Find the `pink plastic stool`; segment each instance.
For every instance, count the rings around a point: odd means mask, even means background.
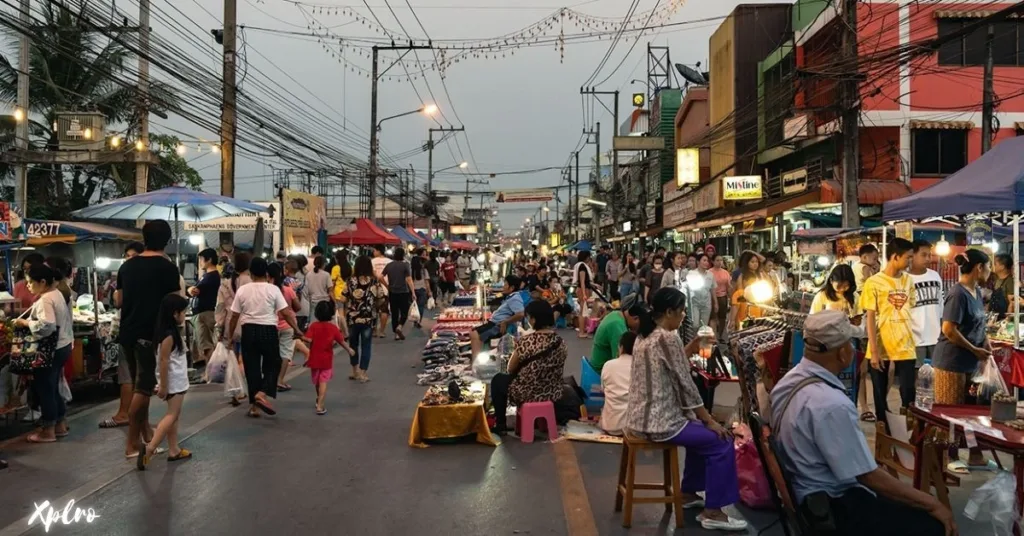
[[[516,418],[516,433],[520,438],[521,442],[526,443],[532,443],[534,439],[535,428],[537,419],[542,419],[546,420],[548,432],[548,440],[552,441],[558,438],[557,426],[553,402],[547,401],[545,402],[536,402],[524,404],[518,407]],[[525,429],[523,425],[524,420],[526,424]]]

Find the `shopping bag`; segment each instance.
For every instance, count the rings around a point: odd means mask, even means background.
[[[61,373],[59,384],[59,392],[61,396],[66,403],[72,401],[72,394],[71,392],[65,376]]]
[[[1013,474],[1002,470],[999,474],[975,490],[970,496],[964,511],[965,516],[976,522],[988,522],[991,529],[990,535],[998,536],[1010,536],[1013,532],[1013,528],[1020,518],[1020,514],[1016,507],[1016,480]]]
[[[979,368],[972,381],[978,385],[978,397],[982,399],[989,399],[994,395],[998,393],[1008,393],[1006,385],[1004,381],[998,365],[992,356],[990,356]]]
[[[768,509],[773,507],[769,483],[753,441],[753,436],[748,426],[744,424],[739,424],[733,428],[735,439],[735,455],[740,499],[743,504],[753,509]]]
[[[429,298],[427,303],[426,305],[426,309],[430,310],[434,309],[436,305],[435,301],[433,297]]]
[[[224,343],[218,343],[207,364],[204,374],[206,383],[221,383],[225,381],[225,377],[229,361],[234,361],[235,357],[231,351],[226,347]]]
[[[411,304],[408,317],[409,321],[414,322],[419,322],[421,319],[418,307],[415,302]]]
[[[224,393],[226,397],[237,398],[247,396],[247,391],[245,378],[241,367],[236,359],[232,355],[232,359],[228,360],[224,383]]]

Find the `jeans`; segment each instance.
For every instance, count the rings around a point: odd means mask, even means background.
[[[915,385],[916,377],[915,368],[916,360],[893,361],[883,360],[881,370],[876,370],[869,366],[870,375],[873,386],[873,392],[876,416],[882,422],[886,422],[887,402],[887,395],[889,390],[888,375],[889,367],[894,365],[902,403],[902,407],[907,408],[915,400]]]
[[[686,493],[706,492],[706,508],[719,509],[738,502],[739,496],[735,455],[735,448],[732,440],[723,440],[715,433],[705,427],[701,422],[691,421],[676,435],[666,442],[685,447],[685,462],[681,486],[681,490]]]
[[[279,351],[279,339],[276,325],[244,324],[242,328],[241,343],[242,358],[244,366],[250,404],[255,404],[256,393],[262,392],[272,398],[276,398],[278,378],[282,362]]]
[[[408,320],[409,310],[411,306],[412,295],[409,292],[401,293],[390,292],[389,297],[391,316],[392,330],[396,333]]]
[[[628,282],[621,282],[619,285],[619,289],[620,299],[624,298],[631,294],[635,293],[639,291],[638,286],[633,280]]]
[[[698,300],[691,300],[691,312],[695,323],[698,327],[710,325],[710,321],[712,309],[712,305],[710,301],[706,302],[701,302]]]
[[[59,391],[60,378],[63,374],[65,364],[71,355],[73,345],[69,344],[55,351],[52,366],[33,370],[33,380],[31,386],[33,393],[42,413],[39,423],[44,428],[53,426],[65,419],[66,411],[66,404]]]
[[[416,302],[420,316],[422,321],[428,300],[426,289],[416,289],[415,294]]]
[[[373,331],[371,325],[364,325],[354,324],[349,326],[349,334],[348,339],[349,345],[356,351],[355,355],[350,356],[350,363],[352,367],[358,365],[363,372],[367,371],[372,354],[372,341]]]

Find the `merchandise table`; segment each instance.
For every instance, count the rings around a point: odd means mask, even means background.
[[[425,448],[429,446],[425,441],[443,439],[454,439],[474,435],[478,443],[496,447],[499,443],[491,434],[484,405],[484,395],[482,391],[470,401],[451,404],[430,405],[423,401],[419,402],[414,415],[409,434],[409,447]],[[437,386],[427,389],[427,395],[437,391],[445,386]]]
[[[973,430],[979,447],[986,450],[994,450],[1006,453],[1013,457],[1013,471],[1016,481],[1016,500],[1018,513],[1024,510],[1024,432],[993,421],[989,418],[990,406],[959,405],[955,406],[934,405],[931,411],[926,411],[912,404],[909,409],[915,419],[914,430],[911,436],[911,443],[914,447],[915,455],[913,486],[928,493],[933,483],[925,475],[926,471],[923,466],[923,444],[928,435],[927,428],[932,427],[942,430],[949,430],[954,426],[959,434],[963,434],[965,424]],[[1014,531],[1014,535],[1020,535],[1019,524]]]

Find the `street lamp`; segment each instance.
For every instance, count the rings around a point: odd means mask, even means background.
[[[381,125],[386,121],[414,114],[421,113],[429,117],[435,115],[438,111],[438,107],[434,104],[426,104],[415,110],[410,111],[390,116],[380,120],[377,125],[378,132],[381,128]]]
[[[600,207],[606,207],[607,203],[605,202],[590,198],[585,199],[586,203],[594,205]]]
[[[466,169],[469,164],[465,161],[458,164],[441,169],[433,172],[432,176],[438,173],[457,168],[462,169]]]

